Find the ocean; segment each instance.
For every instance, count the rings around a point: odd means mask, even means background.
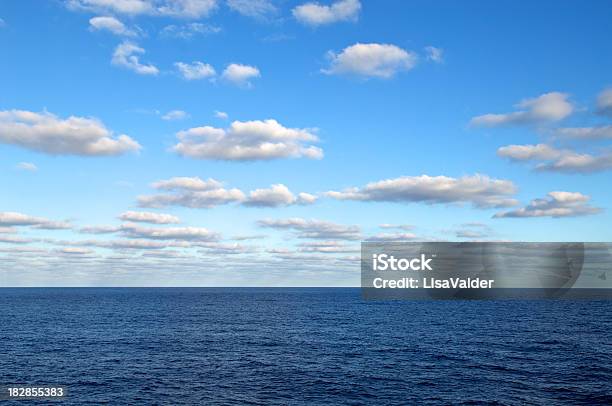
[[[541,405],[612,404],[612,302],[553,300],[531,301],[364,301],[356,288],[4,288],[0,290],[0,387],[17,384],[33,386],[66,386],[69,395],[53,404],[170,405],[358,405],[467,404]],[[12,402],[21,405],[37,402],[22,400]]]

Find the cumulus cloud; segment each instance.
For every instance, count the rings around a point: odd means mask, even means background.
[[[357,240],[361,239],[361,231],[359,227],[354,225],[343,225],[321,220],[297,218],[290,218],[288,219],[265,219],[258,222],[261,227],[292,231],[296,233],[298,238],[313,239],[336,240]]]
[[[485,127],[496,127],[517,125],[536,124],[546,122],[557,122],[567,117],[574,111],[574,107],[568,99],[569,95],[564,93],[556,92],[550,92],[537,97],[523,100],[516,105],[517,111],[509,113],[499,114],[486,114],[472,118],[471,125]]]
[[[119,216],[119,219],[130,222],[140,222],[156,224],[176,224],[180,223],[180,219],[177,217],[169,214],[146,212],[127,211],[123,213]]]
[[[341,191],[331,191],[326,193],[327,196],[341,200],[369,201],[406,203],[411,202],[421,202],[429,204],[462,203],[469,203],[478,208],[505,207],[511,206],[517,203],[511,196],[516,193],[517,188],[511,181],[494,179],[479,174],[472,176],[466,176],[459,178],[455,178],[444,176],[431,176],[425,175],[409,177],[407,176],[370,183],[361,188],[352,188]]]
[[[414,225],[404,224],[396,224],[382,223],[384,224],[379,224],[380,229],[396,229],[406,231],[410,231],[414,229],[415,227]]]
[[[174,64],[183,78],[187,80],[197,80],[209,78],[213,77],[217,74],[215,70],[210,64],[206,64],[198,61],[194,61],[194,62],[190,64],[181,62],[177,62]]]
[[[208,16],[217,6],[217,0],[68,0],[67,3],[69,8],[78,10],[81,9],[100,12],[109,12],[131,16],[144,15],[152,15],[195,19]]]
[[[107,31],[120,36],[134,37],[138,35],[136,31],[127,28],[124,23],[114,17],[108,16],[97,16],[99,17],[94,17],[89,20],[90,30],[95,31]]]
[[[160,117],[164,120],[170,121],[175,120],[180,120],[184,119],[189,118],[189,114],[187,112],[180,110],[172,110],[161,116],[163,117]]]
[[[257,78],[261,76],[260,72],[258,68],[253,66],[233,63],[230,63],[225,69],[222,74],[222,78],[227,81],[239,86],[246,87],[252,86],[251,80]]]
[[[238,203],[251,207],[278,207],[299,204],[303,205],[315,203],[317,197],[307,193],[300,193],[296,196],[284,184],[276,184],[268,188],[256,189],[247,194],[236,188],[228,189],[224,188],[222,183],[213,179],[203,180],[197,177],[178,177],[156,182],[151,185],[156,189],[172,192],[153,195],[139,196],[138,202],[141,207],[152,207],[157,208],[171,206],[181,206],[193,208],[211,208],[221,204]]]
[[[72,227],[70,223],[63,221],[53,221],[45,218],[32,216],[16,212],[0,212],[0,226],[5,227],[28,226],[39,229],[50,230],[69,229]]]
[[[599,113],[605,115],[612,116],[612,87],[604,90],[598,95],[597,102],[597,108]]]
[[[120,66],[133,71],[139,74],[146,75],[157,75],[159,72],[158,68],[151,64],[143,64],[141,63],[138,55],[146,53],[144,49],[133,43],[128,41],[125,41],[118,45],[113,54],[111,62],[113,65]]]
[[[194,241],[206,241],[204,242],[219,241],[220,235],[205,228],[197,227],[178,227],[160,228],[144,227],[133,224],[124,224],[121,228],[121,232],[128,237],[140,239],[165,240]]]
[[[588,205],[591,197],[577,192],[553,191],[548,193],[546,197],[532,200],[526,207],[511,211],[497,213],[494,217],[499,218],[543,217],[551,217],[555,218],[566,217],[572,217],[599,214],[603,209]]]
[[[40,152],[56,155],[104,156],[117,155],[132,151],[138,151],[142,147],[134,140],[126,135],[120,135],[116,137],[97,119],[71,116],[66,119],[61,119],[50,113],[46,112],[38,113],[20,110],[0,111],[0,143],[15,145]]]
[[[227,5],[233,10],[244,16],[259,19],[263,19],[276,13],[277,9],[270,0],[227,0]]]
[[[612,125],[606,125],[608,126],[590,127],[559,128],[555,130],[555,133],[558,137],[563,138],[579,140],[597,140],[612,139]]]
[[[555,159],[561,156],[562,152],[546,144],[537,144],[535,145],[511,145],[500,147],[497,151],[498,156],[510,159],[515,161],[536,160],[544,160]]]
[[[444,61],[444,51],[443,49],[432,46],[427,46],[426,48],[425,46],[426,56],[427,60],[431,61],[435,63],[443,63]]]
[[[513,161],[540,161],[534,168],[539,171],[546,171],[572,173],[589,173],[607,170],[612,168],[612,152],[605,152],[600,155],[594,155],[586,153],[581,153],[568,149],[560,149],[544,144],[538,144],[534,145],[510,145],[499,148],[497,152],[498,156],[507,158]]]
[[[250,192],[248,198],[242,203],[246,206],[259,207],[277,207],[295,204],[312,204],[317,200],[316,196],[306,193],[301,193],[297,198],[284,184],[276,184],[267,189],[257,189]]]
[[[165,26],[160,32],[161,37],[171,37],[185,39],[190,39],[196,36],[215,34],[221,32],[221,28],[219,27],[201,23],[190,23],[182,25],[175,25],[173,24]]]
[[[21,162],[16,165],[16,168],[19,170],[31,172],[35,172],[38,171],[38,167],[33,163],[27,162]]]
[[[340,0],[327,5],[322,5],[316,2],[309,2],[295,7],[292,11],[293,16],[301,23],[312,26],[316,26],[334,23],[344,21],[357,21],[361,8],[361,4],[359,0]]]
[[[365,77],[390,78],[400,72],[410,70],[416,65],[417,57],[415,53],[402,49],[394,45],[386,44],[369,43],[367,44],[358,43],[344,49],[339,53],[329,52],[328,55],[331,62],[328,68],[321,71],[326,74],[343,74]]]
[[[151,186],[156,189],[165,190],[176,190],[185,189],[195,191],[201,191],[222,188],[222,183],[216,180],[211,178],[204,180],[198,177],[175,177],[170,179],[154,182]]]
[[[319,148],[307,144],[318,141],[318,137],[309,129],[288,128],[283,126],[274,119],[261,121],[257,120],[244,122],[236,121],[232,122],[229,128],[224,129],[207,126],[193,128],[177,133],[179,143],[174,146],[173,150],[183,156],[199,159],[228,160],[242,161],[255,160],[267,160],[283,158],[299,158],[322,159],[323,151]]]

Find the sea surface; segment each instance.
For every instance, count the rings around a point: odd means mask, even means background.
[[[370,302],[361,300],[360,289],[220,288],[40,288],[26,289],[0,288],[0,384],[59,385],[68,387],[68,397],[52,404],[171,405],[325,405],[500,404],[577,405],[612,404],[612,301],[402,301]],[[35,401],[22,400],[13,404],[41,404]]]

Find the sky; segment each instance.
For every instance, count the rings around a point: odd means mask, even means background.
[[[361,241],[610,241],[612,196],[612,57],[609,1],[543,1],[538,2],[346,0],[311,2],[307,0],[25,0],[0,3],[0,286],[358,286]]]

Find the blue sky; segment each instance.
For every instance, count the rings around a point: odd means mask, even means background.
[[[140,0],[0,2],[0,180],[3,192],[0,207],[0,285],[358,285],[359,279],[358,247],[361,240],[439,240],[610,241],[612,149],[612,61],[608,2],[549,1],[525,2],[340,1]]]

